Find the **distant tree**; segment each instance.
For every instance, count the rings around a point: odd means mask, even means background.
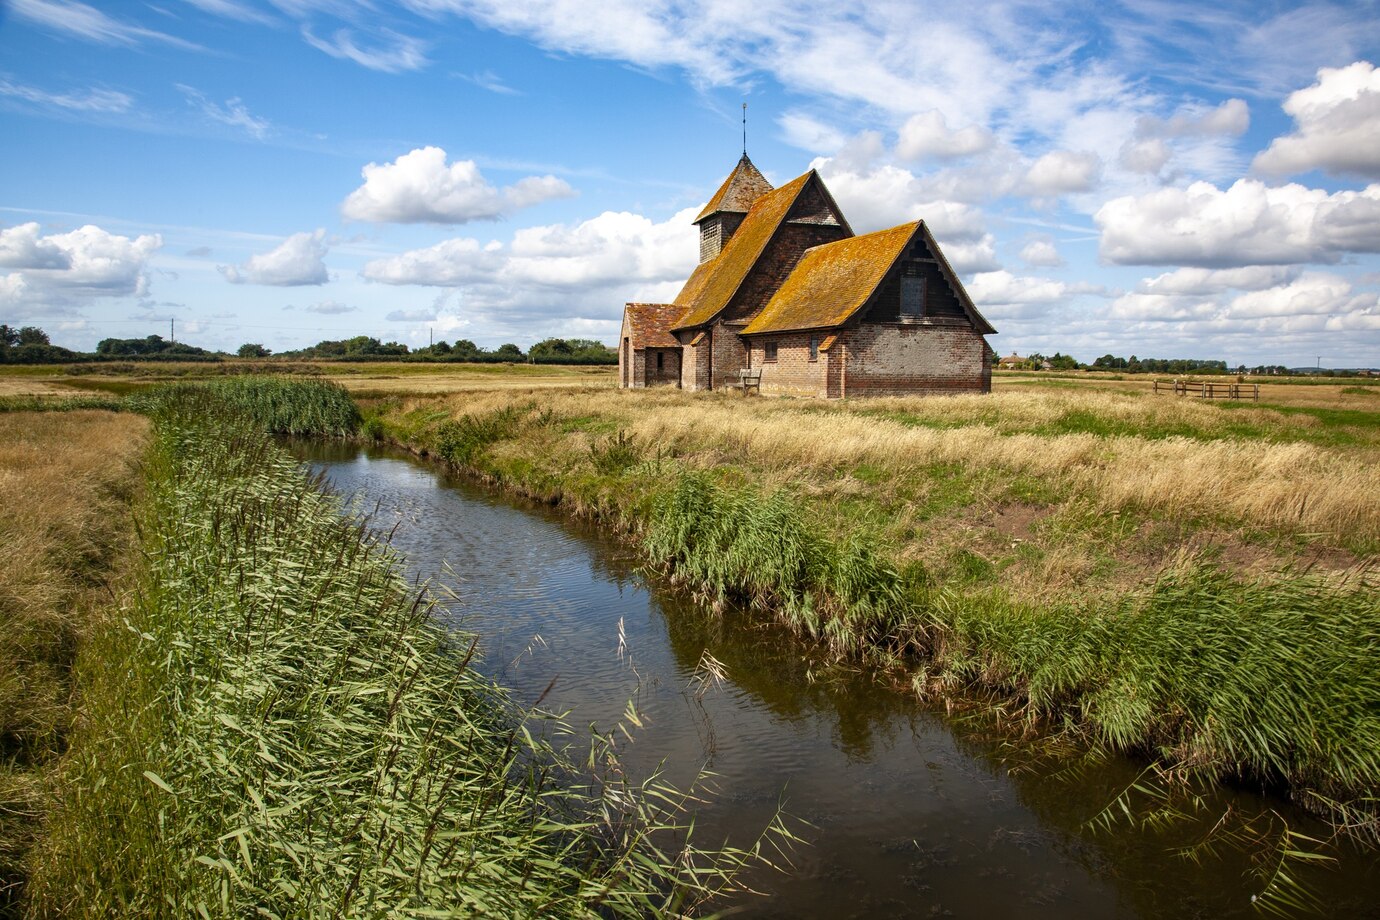
[[[521,360],[524,356],[523,352],[517,345],[510,343],[505,343],[495,350],[494,354],[508,359]]]
[[[452,348],[452,353],[458,356],[473,356],[479,353],[479,349],[473,341],[466,339],[460,339],[455,342]]]
[[[108,357],[148,357],[153,356],[170,357],[205,357],[211,354],[207,350],[182,343],[172,343],[155,334],[142,339],[104,339],[97,343],[96,354]]]
[[[429,351],[435,355],[448,355],[452,353],[452,348],[446,341],[442,340],[431,345]]]
[[[1079,368],[1079,362],[1072,357],[1057,352],[1047,359],[1053,369],[1060,370],[1075,370]]]
[[[18,329],[18,345],[51,345],[48,334],[38,327],[28,326]]]
[[[264,358],[270,356],[271,351],[261,344],[253,343],[245,343],[239,347],[237,353],[239,357],[246,358]]]
[[[15,346],[20,343],[19,330],[7,325],[0,325],[0,346]]]

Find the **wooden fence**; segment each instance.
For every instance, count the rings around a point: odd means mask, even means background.
[[[1163,392],[1175,395],[1207,399],[1244,399],[1259,400],[1260,385],[1235,382],[1205,382],[1176,380],[1172,381],[1154,380],[1153,385],[1153,392],[1157,394]]]

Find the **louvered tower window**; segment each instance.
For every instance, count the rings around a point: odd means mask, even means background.
[[[902,319],[911,319],[924,317],[925,312],[926,278],[919,274],[919,265],[911,264],[905,267],[905,272],[901,278],[901,292],[900,315]]]

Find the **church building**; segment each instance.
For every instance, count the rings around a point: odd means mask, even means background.
[[[699,263],[672,304],[627,303],[619,343],[620,387],[672,385],[691,391],[737,387],[744,369],[760,370],[760,392],[766,394],[827,398],[990,391],[992,353],[983,336],[996,332],[976,308],[922,219],[857,237],[815,170],[775,189],[745,154],[694,222],[700,228]]]

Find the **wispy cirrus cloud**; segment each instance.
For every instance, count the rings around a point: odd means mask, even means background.
[[[160,43],[188,50],[205,51],[204,47],[180,38],[113,17],[94,7],[72,0],[11,0],[10,11],[17,17],[54,33],[100,44],[135,46],[150,42]]]
[[[368,45],[357,42],[352,30],[347,28],[338,29],[326,37],[318,36],[309,27],[303,26],[302,33],[304,40],[313,47],[337,59],[348,60],[372,70],[388,73],[397,73],[420,70],[428,65],[427,42],[387,29],[380,30],[378,35],[383,41]]]
[[[239,97],[229,98],[223,105],[213,102],[195,88],[182,84],[176,84],[176,88],[183,94],[189,105],[195,108],[213,122],[240,129],[258,140],[264,140],[270,132],[272,126],[268,120],[252,115]]]
[[[94,112],[117,113],[127,112],[133,106],[133,99],[128,93],[100,88],[54,92],[0,78],[0,95],[19,99],[41,106],[77,112]]]

